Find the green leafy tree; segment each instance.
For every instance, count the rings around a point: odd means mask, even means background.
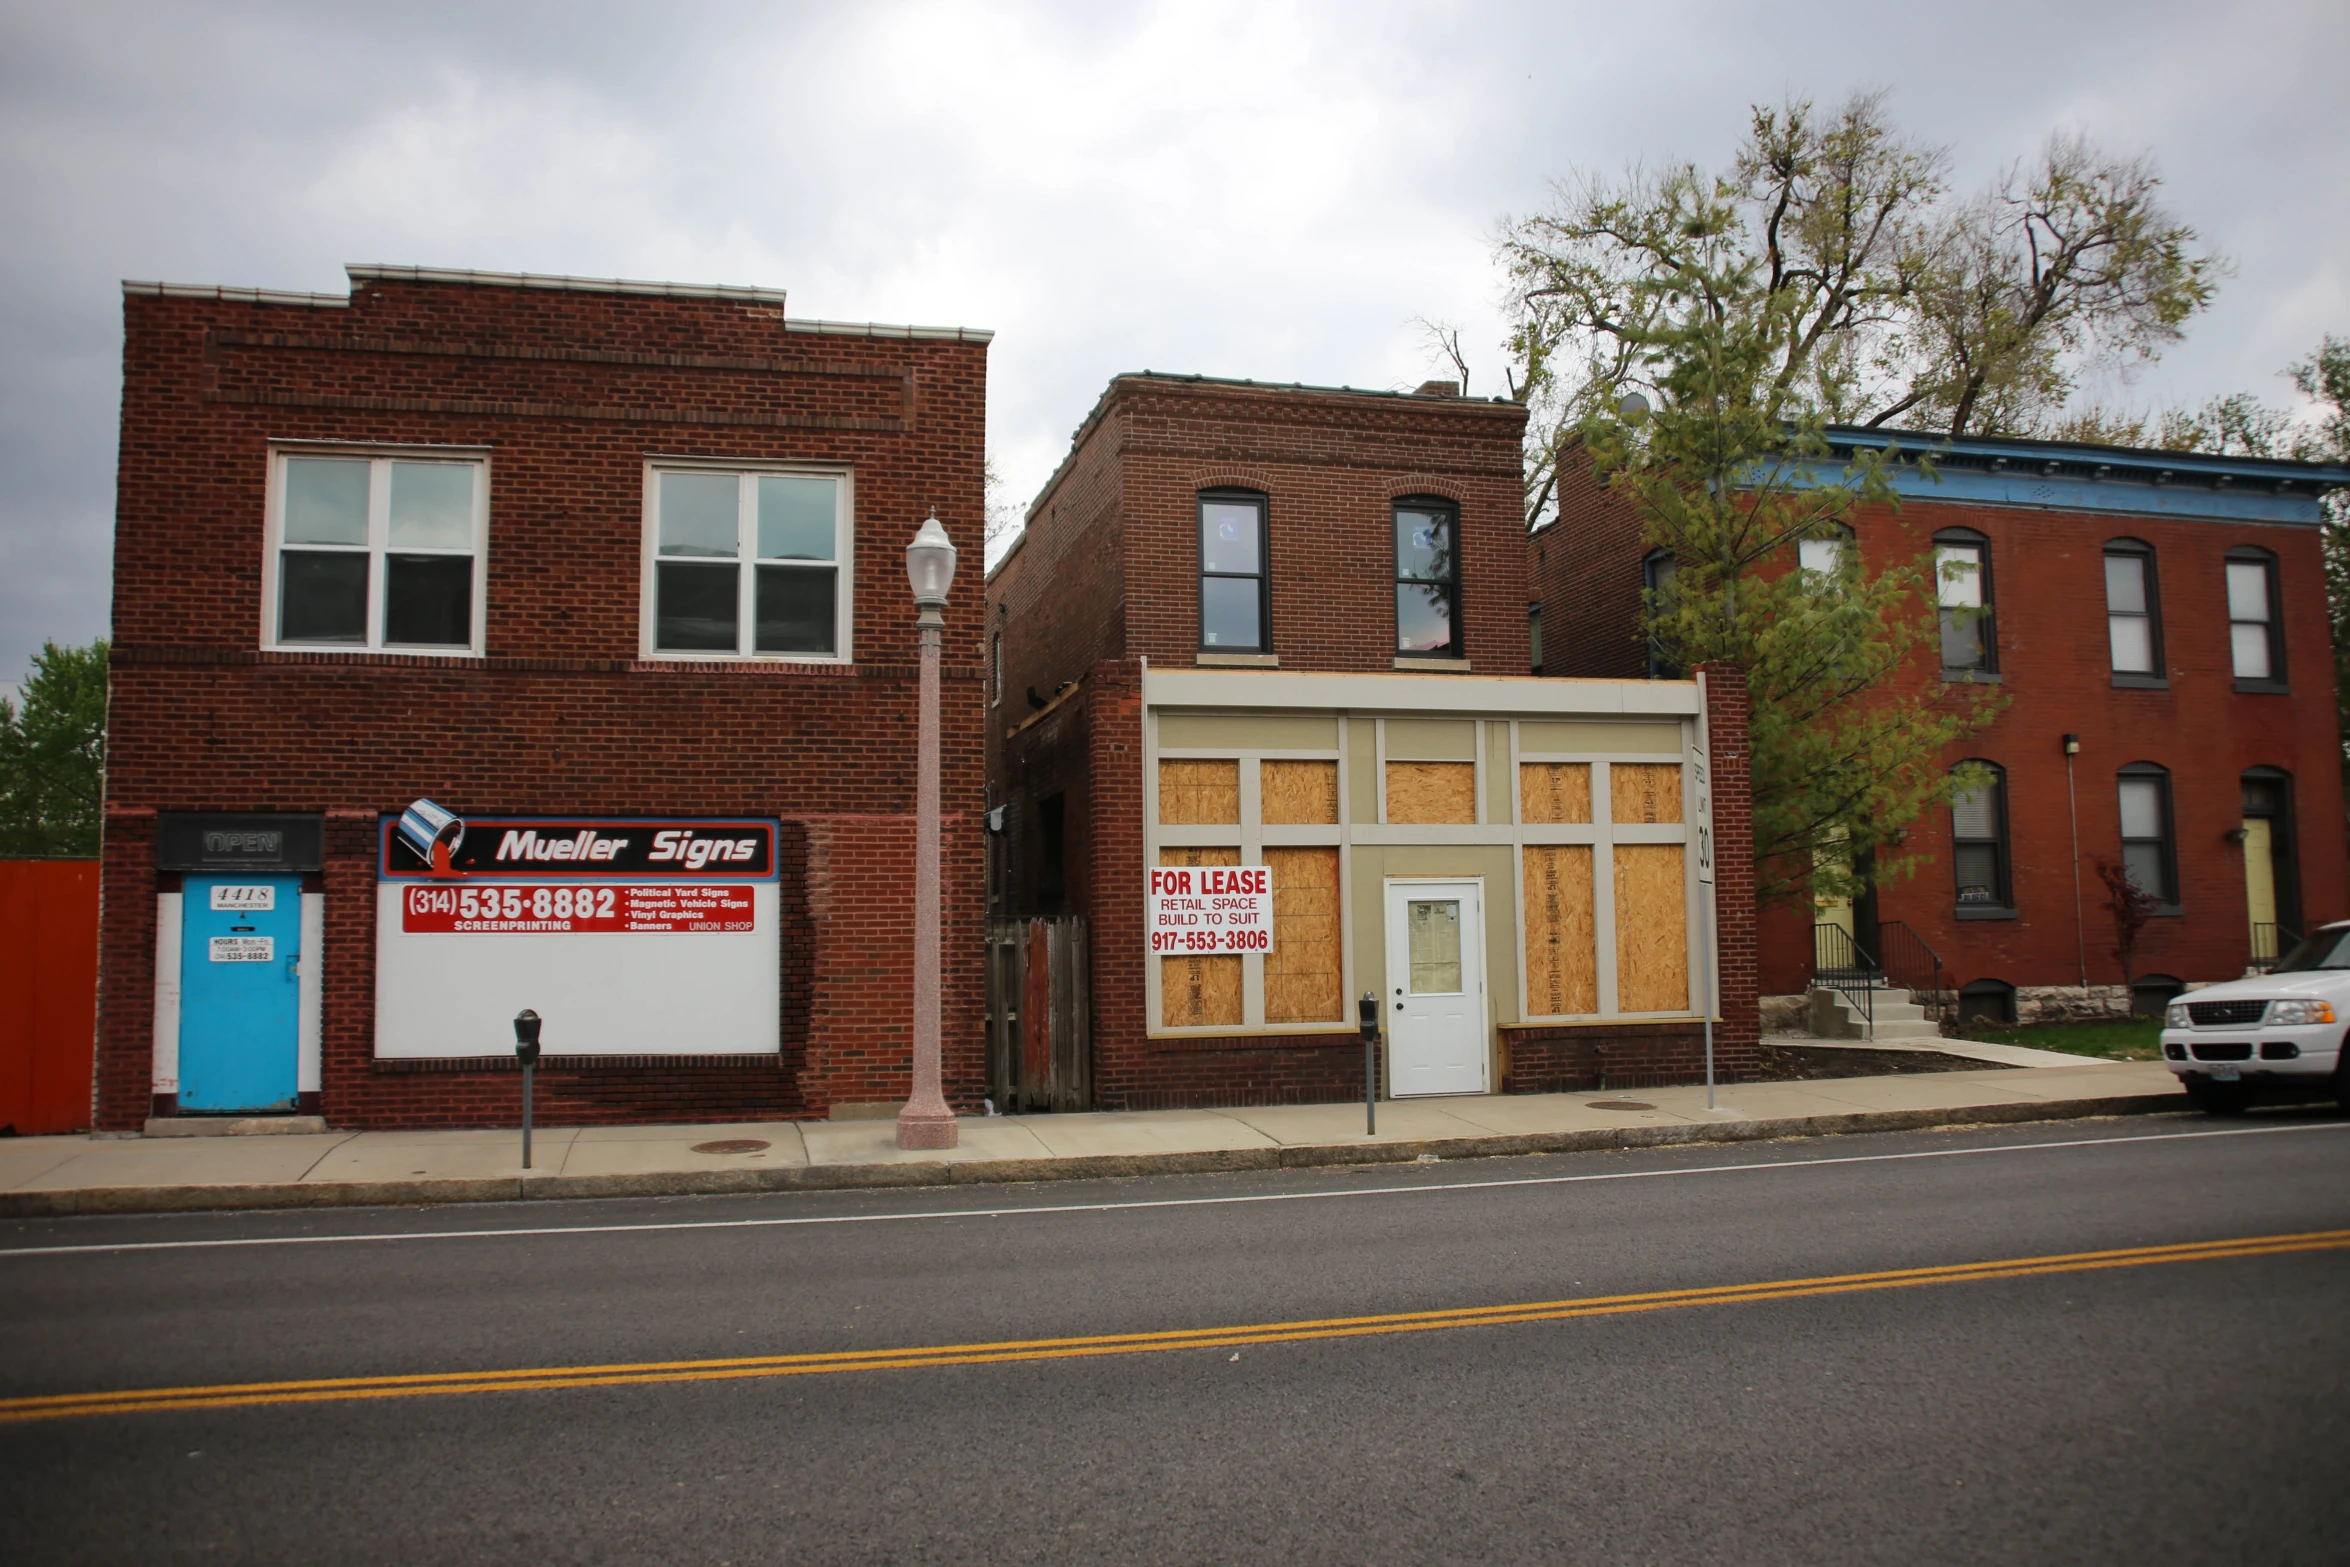
[[[1864,455],[1840,470],[1830,463],[1824,424],[1853,418],[1910,353],[1901,334],[1940,254],[1933,207],[1942,190],[1942,154],[1902,140],[1885,122],[1877,98],[1861,97],[1830,118],[1801,103],[1756,112],[1749,140],[1729,174],[1710,176],[1690,165],[1562,190],[1555,210],[1511,226],[1502,243],[1516,309],[1513,382],[1537,414],[1527,473],[1530,523],[1550,505],[1562,464],[1584,462],[1628,500],[1648,535],[1676,561],[1671,588],[1648,605],[1647,632],[1671,661],[1733,660],[1749,671],[1758,888],[1765,900],[1843,894],[1914,868],[1900,848],[1906,824],[1977,780],[1942,769],[1944,748],[1987,722],[1997,703],[1986,689],[1903,679],[1938,632],[1932,553],[1912,544],[1891,560],[1865,561],[1847,544],[1829,546],[1832,569],[1794,569],[1800,542],[1842,540],[1858,505],[1896,502],[1881,455]]]
[[[2306,460],[2350,463],[2350,339],[2329,334],[2309,357],[2286,371],[2298,389],[2316,403],[2314,418],[2296,431],[2289,454]],[[2327,495],[2323,546],[2331,625],[2338,718],[2343,737],[2345,779],[2350,781],[2350,492],[2334,491]]]
[[[100,847],[107,710],[108,648],[103,638],[84,648],[60,647],[51,641],[34,657],[18,703],[0,697],[0,858],[95,858]]]

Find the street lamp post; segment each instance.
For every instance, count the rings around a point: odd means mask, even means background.
[[[907,570],[916,606],[920,652],[917,731],[917,832],[913,947],[912,1092],[897,1120],[897,1146],[906,1149],[944,1149],[958,1146],[958,1128],[953,1112],[943,1097],[941,1051],[940,681],[939,668],[944,609],[955,570],[956,551],[933,511],[906,550]]]

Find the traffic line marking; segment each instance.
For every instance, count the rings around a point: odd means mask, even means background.
[[[911,1210],[890,1212],[530,1226],[77,1243],[42,1246],[0,1246],[0,1264],[13,1259],[125,1253],[398,1242],[536,1238],[749,1229],[772,1229],[967,1219],[991,1219],[1340,1200],[1786,1171],[1850,1165],[2141,1146],[2179,1141],[2350,1131],[2350,1121],[2321,1122],[2154,1133],[1801,1159],[1754,1159],[1730,1163],[1479,1180],[1432,1180],[1403,1185],[1102,1202]]]
[[[318,1379],[43,1395],[0,1399],[0,1424],[119,1414],[484,1393],[649,1385],[1030,1362],[1510,1325],[2135,1267],[2350,1250],[2350,1228],[1647,1292],[1399,1313],[1088,1336],[715,1359]]]

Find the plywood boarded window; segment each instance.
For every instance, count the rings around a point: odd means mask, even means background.
[[[1184,955],[1161,957],[1161,1023],[1168,1028],[1239,1026],[1243,1022],[1242,956],[1228,955]],[[1235,846],[1162,847],[1159,862],[1165,866],[1231,866],[1240,864],[1240,850]]]
[[[1192,760],[1162,759],[1159,764],[1159,822],[1166,825],[1239,824],[1239,764],[1237,760]]]
[[[1523,851],[1524,906],[1529,1013],[1538,1017],[1597,1013],[1598,1009],[1592,848],[1586,845],[1528,846]]]
[[[1472,824],[1476,821],[1474,763],[1389,761],[1386,765],[1387,821],[1396,824]]]
[[[1336,825],[1339,819],[1336,761],[1265,761],[1260,764],[1261,821],[1272,824]]]
[[[1688,950],[1683,845],[1618,844],[1614,847],[1615,921],[1617,945],[1617,1007],[1621,1013],[1685,1011],[1689,1007]]]
[[[1520,813],[1524,824],[1587,824],[1592,821],[1591,767],[1584,763],[1523,763],[1520,767]]]
[[[1263,861],[1270,870],[1274,896],[1274,946],[1264,960],[1266,1023],[1343,1021],[1345,1010],[1341,948],[1339,850],[1334,847],[1266,847]]]
[[[1620,824],[1676,824],[1682,822],[1682,770],[1679,764],[1619,763],[1610,767],[1611,821]]]

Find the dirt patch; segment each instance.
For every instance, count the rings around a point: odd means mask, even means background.
[[[1760,1081],[1793,1081],[1984,1069],[1992,1063],[1931,1051],[1902,1051],[1805,1046],[1766,1042],[1762,1043]]]

